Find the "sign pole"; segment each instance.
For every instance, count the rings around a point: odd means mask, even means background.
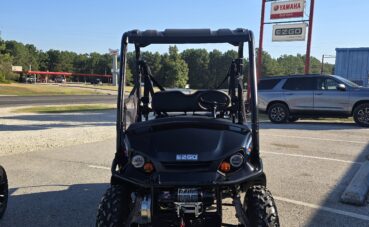
[[[265,8],[266,0],[262,0],[261,15],[260,29],[259,42],[258,56],[257,71],[257,80],[259,80],[261,78],[262,74],[262,60],[263,42],[264,26]]]
[[[314,10],[314,6],[315,0],[311,0],[310,5],[309,25],[308,32],[308,38],[307,43],[305,67],[305,74],[309,74],[310,72],[310,58],[311,46],[312,36],[313,22]]]
[[[262,0],[261,15],[260,29],[259,40],[259,47],[257,57],[257,70],[256,68],[257,73],[256,74],[257,80],[258,82],[261,77],[262,73],[262,56],[263,42],[264,26],[265,8],[266,0]],[[247,88],[247,102],[249,102],[251,96],[250,89],[250,79],[248,79]]]

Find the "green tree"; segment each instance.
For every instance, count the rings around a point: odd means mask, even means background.
[[[280,65],[276,59],[272,58],[272,56],[268,53],[265,51],[263,51],[262,56],[262,76],[268,76],[279,75],[283,73],[282,67]],[[258,48],[257,50],[257,56],[259,53]]]
[[[146,52],[143,52],[141,57],[149,66],[153,75],[154,76],[158,74],[161,68],[161,56],[158,51],[154,53],[145,51]]]
[[[208,67],[209,73],[209,85],[213,88],[217,87],[219,85],[226,75],[227,71],[224,71],[222,65],[225,63],[222,63],[222,54],[219,50],[213,49],[209,54],[209,63]]]
[[[0,83],[4,83],[9,81],[10,80],[16,80],[18,76],[11,71],[12,61],[13,60],[9,53],[5,53],[6,47],[5,42],[0,38]]]
[[[304,73],[304,58],[300,55],[295,56],[291,55],[281,55],[277,60],[282,69],[282,70],[281,74],[286,75],[296,74],[300,74]]]
[[[157,77],[159,83],[166,87],[170,87],[183,88],[185,87],[188,81],[188,67],[185,61],[183,60],[178,52],[178,48],[176,46],[172,46],[170,47],[169,48],[169,53],[162,56],[161,63],[161,68]]]
[[[188,74],[189,80],[188,82],[191,88],[196,88],[194,89],[203,88],[208,88],[210,84],[209,72],[208,67],[209,69],[209,54],[206,49],[187,49],[181,53],[182,58],[184,59],[188,66],[189,71]]]

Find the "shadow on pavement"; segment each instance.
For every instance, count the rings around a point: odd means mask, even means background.
[[[0,131],[21,131],[38,130],[42,130],[52,128],[57,128],[82,127],[86,126],[87,127],[110,126],[114,126],[116,122],[116,114],[115,109],[111,111],[98,111],[69,114],[58,113],[52,114],[21,115],[9,116],[0,117],[0,120],[15,120],[30,121],[32,124],[14,125],[9,124],[5,125],[0,125]],[[48,123],[50,122],[56,122],[54,123]]]
[[[0,226],[4,227],[23,226],[36,226],[40,227],[61,226],[66,226],[70,227],[75,226],[95,226],[95,220],[98,204],[105,191],[109,186],[109,184],[97,183],[95,184],[57,185],[27,187],[26,189],[34,190],[38,187],[43,190],[46,188],[47,192],[41,192],[18,195],[11,195],[9,199],[8,208],[2,220],[0,220]],[[14,194],[20,188],[10,189],[10,193]]]
[[[369,218],[369,208],[368,204],[362,207],[358,206],[344,204],[340,202],[340,198],[342,194],[360,167],[360,165],[353,163],[341,178],[341,179],[329,193],[321,204],[318,204],[322,207],[326,207],[344,211],[356,214],[363,215]],[[320,208],[315,211],[306,226],[345,226],[349,227],[354,226],[369,226],[369,221],[358,218],[350,217],[350,215],[342,215],[326,211]],[[365,161],[365,156],[369,155],[369,143],[360,153],[357,157],[356,162],[361,162]]]

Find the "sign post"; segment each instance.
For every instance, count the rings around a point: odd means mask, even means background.
[[[306,0],[292,0],[288,1],[270,0],[262,0],[261,18],[260,31],[259,41],[258,66],[257,64],[258,72],[258,80],[262,75],[262,58],[263,42],[264,24],[279,24],[273,26],[273,41],[277,42],[284,41],[304,41],[306,36],[306,30],[307,24],[302,22],[308,22],[308,35],[306,53],[305,68],[304,70],[307,75],[310,71],[310,55],[312,35],[313,22],[314,6],[315,0],[310,0],[310,11],[309,20],[304,20],[304,14],[305,4]],[[265,8],[266,2],[271,2],[270,19],[273,20],[279,19],[298,18],[303,18],[300,20],[291,21],[269,22],[264,22],[265,12]],[[278,25],[283,24],[285,25]]]
[[[307,46],[306,50],[306,54],[305,71],[304,69],[306,75],[310,73],[310,56],[311,50],[312,34],[313,24],[314,8],[315,0],[311,0],[310,7],[309,23],[308,36]]]

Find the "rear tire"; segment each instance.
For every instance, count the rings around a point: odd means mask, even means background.
[[[354,109],[353,116],[355,123],[362,127],[369,127],[369,103],[364,103],[359,105]]]
[[[130,196],[129,192],[120,185],[112,185],[106,192],[103,197],[99,205],[96,222],[96,227],[124,227],[128,216],[130,211],[129,207],[131,202],[129,198]]]
[[[4,168],[1,165],[0,167],[0,219],[2,218],[4,214],[7,207],[8,197],[8,182],[7,175]]]
[[[276,123],[286,123],[289,117],[289,110],[287,106],[285,104],[281,103],[273,103],[268,109],[268,116],[271,122]]]
[[[256,227],[278,227],[280,226],[278,213],[277,208],[271,193],[265,186],[256,185],[250,188],[249,188],[245,196],[245,200],[244,204],[246,209],[246,213],[251,226]]]

